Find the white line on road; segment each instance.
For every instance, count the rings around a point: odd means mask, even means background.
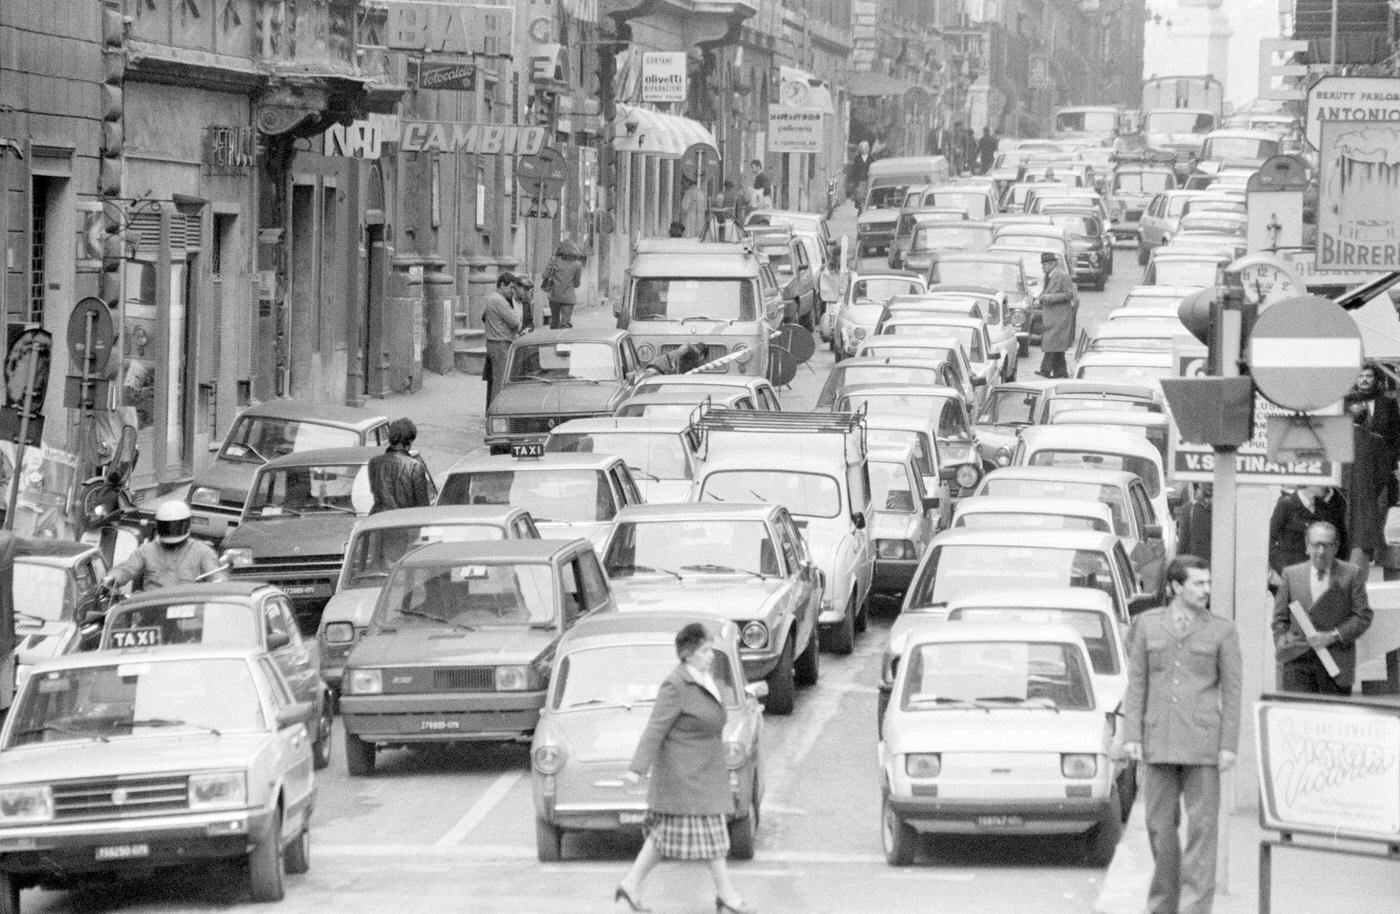
[[[464,815],[445,833],[435,842],[435,846],[441,848],[455,847],[475,829],[496,804],[500,802],[515,784],[524,776],[524,772],[516,771],[506,773],[497,778]]]

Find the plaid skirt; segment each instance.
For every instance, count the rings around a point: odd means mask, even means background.
[[[661,856],[668,859],[693,860],[706,860],[727,856],[730,846],[725,816],[721,814],[711,815],[694,815],[648,812],[645,824],[645,834],[654,839],[654,843]]]

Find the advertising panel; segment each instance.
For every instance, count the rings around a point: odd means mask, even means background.
[[[774,108],[769,110],[769,153],[815,153],[820,151],[823,137],[823,114],[817,109]]]
[[[1400,196],[1400,124],[1377,121],[1328,121],[1321,122],[1319,160],[1322,164],[1319,190],[1317,264],[1320,269],[1359,269],[1400,270],[1400,210],[1394,203]]]
[[[685,102],[687,95],[686,53],[682,52],[648,52],[643,54],[642,97],[643,102]]]

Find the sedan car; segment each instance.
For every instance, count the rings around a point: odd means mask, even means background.
[[[373,774],[379,748],[428,743],[519,740],[532,734],[544,702],[556,646],[564,633],[585,615],[616,609],[610,587],[592,549],[582,540],[514,540],[493,542],[429,544],[411,553],[398,562],[384,587],[368,629],[345,663],[341,700],[347,767],[353,777]]]
[[[1112,235],[1105,230],[1098,214],[1089,207],[1056,206],[1051,208],[1048,213],[1055,223],[1068,233],[1074,254],[1074,278],[1077,283],[1088,284],[1096,291],[1102,291],[1113,270],[1113,258]]]
[[[925,279],[922,274],[900,271],[862,272],[851,276],[836,317],[830,345],[839,360],[853,355],[860,341],[873,332],[886,302],[895,295],[922,293],[925,287]]]
[[[15,537],[12,586],[16,598],[14,609],[16,687],[22,684],[33,664],[51,658],[94,648],[100,639],[101,629],[110,598],[99,584],[108,570],[100,550],[96,545],[48,538]]]
[[[867,455],[872,496],[872,525],[876,551],[873,589],[875,593],[902,598],[920,558],[937,531],[940,513],[944,507],[938,494],[927,492],[910,448],[872,448]]]
[[[822,573],[816,568],[800,530],[785,507],[770,504],[694,503],[630,508],[621,513],[602,552],[604,567],[615,589],[620,612],[694,611],[721,614],[740,626],[740,654],[747,680],[768,682],[767,710],[778,715],[793,712],[796,687],[815,685],[819,675],[820,643],[818,625],[823,586]]]
[[[301,637],[287,597],[278,588],[259,582],[230,581],[157,588],[140,594],[110,610],[99,643],[102,649],[141,648],[200,644],[215,647],[248,647],[268,654],[291,689],[293,700],[311,705],[310,725],[313,757],[316,769],[325,768],[330,762],[333,704],[320,674],[319,656]]]
[[[617,455],[625,461],[646,503],[675,503],[686,499],[698,460],[699,437],[686,418],[609,417],[593,419],[572,420],[551,430],[545,446],[546,453],[595,453]]]
[[[547,862],[562,858],[564,836],[570,832],[618,832],[641,835],[647,812],[647,781],[629,787],[624,779],[662,681],[676,666],[674,634],[689,623],[702,622],[714,641],[711,673],[727,713],[723,733],[732,807],[726,812],[731,859],[751,859],[765,786],[762,766],[763,720],[759,700],[765,695],[765,683],[747,684],[740,659],[740,631],[734,621],[693,613],[659,612],[621,615],[595,615],[577,624],[560,642],[552,669],[551,688],[532,739],[530,755],[538,859]]]
[[[895,682],[878,749],[882,790],[882,845],[890,865],[909,865],[917,854],[921,834],[1078,835],[1092,864],[1106,867],[1115,852],[1122,827],[1122,804],[1117,785],[1120,764],[1112,759],[1113,709],[1095,687],[1084,639],[1065,623],[964,622],[920,629],[909,642]]]
[[[0,741],[0,892],[10,911],[19,911],[19,889],[31,886],[58,888],[176,866],[206,866],[218,860],[245,861],[253,901],[274,902],[284,898],[284,873],[303,874],[309,869],[310,829],[315,798],[313,757],[305,723],[312,710],[308,703],[297,702],[270,656],[245,648],[185,647],[167,650],[108,651],[73,655],[37,664],[6,721]]]

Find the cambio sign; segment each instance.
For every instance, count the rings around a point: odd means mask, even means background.
[[[642,100],[646,102],[682,102],[686,100],[687,92],[686,55],[682,52],[648,52],[643,54]]]

